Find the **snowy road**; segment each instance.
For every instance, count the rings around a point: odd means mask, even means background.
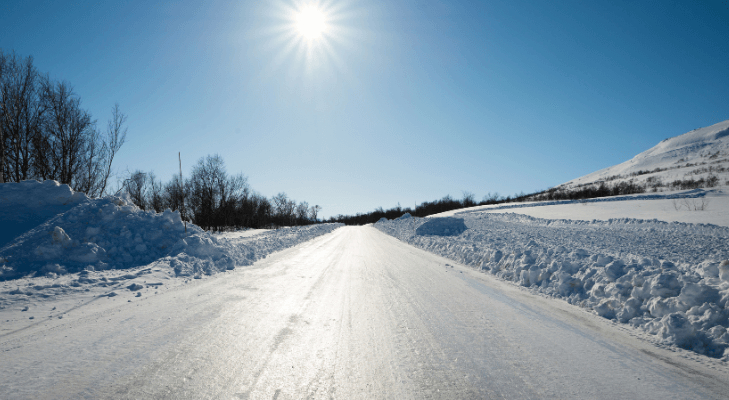
[[[564,302],[536,296],[521,289],[405,244],[370,227],[348,227],[276,254],[252,266],[200,280],[131,302],[117,302],[104,298],[80,304],[61,319],[52,319],[0,336],[0,397],[4,399],[29,398],[336,398],[627,398],[658,399],[725,398],[729,390],[729,375],[726,364],[687,352],[671,352],[634,337],[630,331]]]

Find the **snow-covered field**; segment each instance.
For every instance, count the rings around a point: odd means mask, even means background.
[[[539,218],[556,219],[568,219],[588,221],[595,220],[608,220],[612,218],[655,219],[668,222],[680,222],[698,224],[711,224],[729,227],[729,193],[724,189],[695,189],[694,193],[703,193],[703,197],[691,197],[687,192],[687,197],[676,198],[680,193],[672,194],[668,196],[656,196],[652,199],[645,199],[649,196],[636,195],[623,197],[622,201],[608,202],[598,202],[587,200],[583,202],[577,202],[581,207],[574,207],[575,203],[522,208],[518,210],[489,210],[489,212],[514,212]]]
[[[727,195],[721,191],[704,192],[695,190],[663,196],[626,196],[620,201],[564,202],[552,205],[529,204],[461,210],[429,218],[406,217],[390,221],[384,219],[374,225],[378,229],[412,245],[458,261],[545,295],[561,298],[572,304],[592,310],[600,316],[644,330],[666,345],[674,345],[713,357],[729,360],[729,231],[726,216]],[[673,204],[698,202],[708,194],[710,206],[701,211],[675,210]],[[635,216],[669,217],[657,219],[636,219]],[[703,223],[714,220],[724,226]]]
[[[62,317],[62,310],[69,310],[69,301],[74,304],[85,303],[103,297],[129,300],[156,293],[163,289],[183,284],[191,280],[249,265],[270,254],[299,244],[338,228],[340,224],[326,224],[270,230],[252,230],[211,235],[193,224],[183,225],[179,213],[168,210],[162,213],[140,210],[124,197],[91,199],[53,181],[0,184],[0,219],[3,223],[0,246],[0,309],[3,318],[1,332],[16,330],[37,318]]]
[[[472,212],[483,212],[506,213],[513,212],[538,218],[555,219],[568,219],[588,221],[597,220],[608,220],[612,218],[655,219],[668,222],[703,223],[729,227],[729,194],[726,188],[720,189],[696,189],[688,191],[680,191],[632,195],[579,200],[514,203],[471,207],[467,209],[459,209],[429,216],[430,217],[443,217]]]

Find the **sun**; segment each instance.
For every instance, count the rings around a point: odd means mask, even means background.
[[[308,40],[316,39],[322,36],[326,28],[325,18],[324,13],[312,6],[308,6],[301,10],[296,17],[296,23],[299,34]]]
[[[294,72],[301,66],[309,78],[315,73],[323,77],[324,71],[333,72],[344,68],[343,50],[350,52],[355,50],[353,46],[363,32],[352,28],[352,23],[357,21],[362,10],[353,8],[349,0],[273,0],[264,2],[269,4],[270,10],[268,14],[272,23],[264,32],[268,32],[268,48],[280,50],[273,60],[273,70],[289,64]]]

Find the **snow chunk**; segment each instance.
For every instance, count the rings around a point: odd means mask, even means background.
[[[725,260],[721,262],[721,263],[718,267],[718,276],[721,280],[729,282],[729,260]]]
[[[71,240],[69,236],[65,232],[62,228],[56,226],[51,234],[53,239],[53,243],[59,245],[63,247],[67,247],[71,244]]]
[[[464,223],[463,218],[457,218],[447,217],[445,218],[431,218],[417,228],[415,232],[418,235],[454,236],[460,234],[468,229]]]

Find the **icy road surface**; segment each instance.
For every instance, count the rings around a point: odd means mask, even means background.
[[[655,399],[725,398],[729,390],[729,373],[725,363],[687,352],[664,350],[634,336],[638,334],[561,301],[541,297],[405,244],[370,227],[347,227],[268,257],[249,267],[182,285],[157,295],[141,298],[97,298],[65,312],[63,319],[52,318],[0,336],[0,396],[4,399],[31,398],[183,398],[195,399],[322,398],[506,398],[529,399],[558,398]]]

